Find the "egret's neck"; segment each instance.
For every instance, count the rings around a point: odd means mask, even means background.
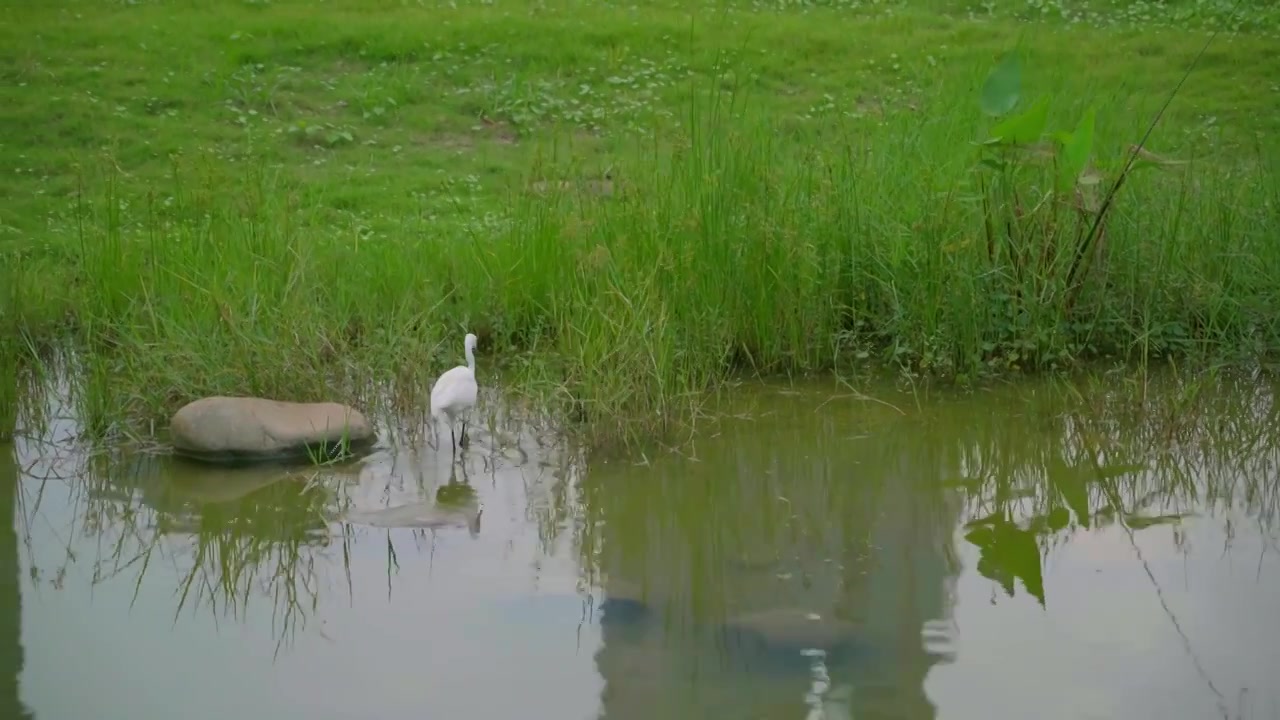
[[[465,348],[465,353],[468,366],[470,370],[474,373],[475,369],[475,359],[472,348],[469,346]]]

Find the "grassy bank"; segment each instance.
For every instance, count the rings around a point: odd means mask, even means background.
[[[69,3],[3,10],[5,161],[0,305],[6,363],[13,365],[66,337],[78,348],[96,428],[128,418],[159,419],[190,398],[216,392],[370,401],[388,386],[404,403],[421,402],[432,378],[460,358],[462,332],[478,332],[483,369],[502,361],[511,389],[568,402],[598,442],[648,435],[691,411],[701,393],[735,372],[795,372],[880,364],[952,378],[1068,366],[1099,357],[1256,356],[1280,345],[1276,184],[1280,13],[1264,2],[1175,4],[894,2],[809,4],[581,3],[219,2]],[[1146,144],[1158,159],[1127,180],[1102,224],[1094,224],[1107,185],[1214,29],[1224,27]],[[1054,131],[1068,131],[1061,157],[1080,161],[1073,175],[1036,153],[975,146],[1020,115],[1012,130],[1054,147]],[[1001,53],[1023,46],[1021,90],[985,79]]]

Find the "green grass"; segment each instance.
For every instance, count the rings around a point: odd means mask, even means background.
[[[502,363],[504,388],[571,408],[594,444],[652,436],[693,413],[703,395],[732,374],[844,370],[862,363],[963,380],[1012,371],[1063,368],[1105,356],[1145,361],[1166,355],[1256,358],[1280,347],[1277,151],[1280,12],[1267,2],[963,2],[693,3],[238,1],[108,3],[67,1],[1,9],[0,68],[4,80],[0,236],[0,367],[30,367],[52,347],[73,347],[92,427],[101,432],[162,418],[183,402],[213,392],[421,404],[433,377],[460,359],[462,333],[478,332],[482,369]],[[979,165],[979,142],[994,126],[979,105],[985,75],[1006,50],[1024,48],[1021,110],[1048,95],[1047,131],[1070,130],[1094,107],[1093,161],[1106,186],[1215,28],[1221,30],[1147,142],[1149,151],[1184,164],[1136,172],[1121,189],[1095,243],[1071,187],[1054,194],[1055,169],[1024,160],[998,171]],[[609,172],[616,192],[602,197],[590,182]],[[569,191],[532,192],[535,182],[567,183]],[[21,394],[0,390],[0,403],[11,407]]]

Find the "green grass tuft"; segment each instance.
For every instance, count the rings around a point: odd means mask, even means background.
[[[479,334],[482,375],[501,365],[503,386],[570,410],[595,444],[651,437],[688,418],[721,381],[736,375],[832,371],[868,364],[965,381],[1016,370],[1063,369],[1100,358],[1259,358],[1280,347],[1277,149],[1280,15],[1269,3],[865,2],[573,3],[232,2],[64,3],[5,9],[3,40],[5,203],[0,220],[0,369],[37,366],[49,347],[70,341],[92,427],[107,434],[128,419],[156,420],[196,396],[217,393],[421,403],[434,376],[460,360],[463,332]],[[1100,223],[1100,199],[1207,39],[1206,30],[1221,30],[1144,145],[1149,162],[1126,180]],[[1021,47],[1018,72],[987,78],[1001,55]],[[0,417],[12,428],[20,392],[0,389]]]

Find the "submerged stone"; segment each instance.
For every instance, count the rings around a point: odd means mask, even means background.
[[[599,607],[601,625],[621,624],[626,625],[637,623],[647,619],[650,615],[650,607],[642,601],[632,598],[606,595],[601,601]]]
[[[744,614],[728,619],[723,626],[727,646],[743,655],[744,660],[757,659],[787,665],[808,666],[811,652],[820,651],[832,660],[848,655],[861,640],[859,627],[849,622],[798,609],[787,608],[765,610]]]
[[[175,413],[170,424],[171,441],[178,454],[209,461],[247,461],[297,457],[318,457],[330,459],[346,455],[354,448],[371,442],[375,436],[372,426],[361,413],[350,407],[335,402],[299,403],[252,397],[215,396],[200,399],[187,404]]]
[[[662,616],[649,604],[653,598],[647,596],[642,585],[614,576],[608,576],[602,584],[603,596],[596,607],[596,615],[605,643],[615,646],[642,645],[649,633],[653,631],[655,623],[660,623]]]
[[[468,504],[461,506],[453,506],[421,502],[374,510],[351,510],[341,515],[338,519],[345,522],[387,529],[401,528],[420,529],[438,529],[452,527],[467,527],[474,537],[480,530],[480,522],[483,511],[483,503]]]
[[[604,584],[604,596],[599,606],[601,624],[634,624],[649,618],[651,611],[643,589],[640,585],[623,579],[610,577]]]

